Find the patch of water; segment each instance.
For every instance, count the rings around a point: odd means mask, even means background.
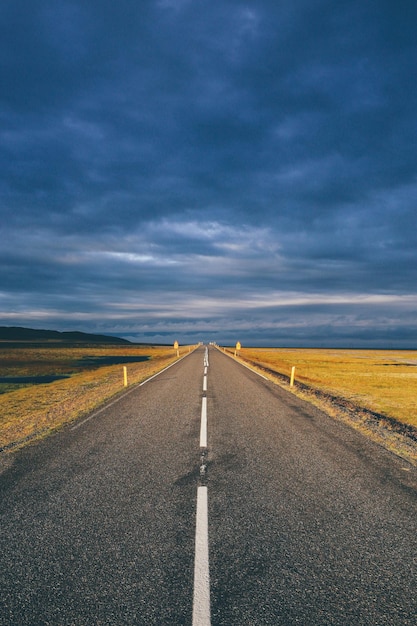
[[[69,375],[39,375],[37,376],[18,376],[0,377],[0,384],[41,384],[55,382],[53,381],[69,378]]]

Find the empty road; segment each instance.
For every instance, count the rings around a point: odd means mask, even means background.
[[[42,442],[14,454],[11,466],[4,463],[0,478],[0,625],[60,626],[192,624],[196,626],[221,625],[415,625],[417,612],[416,590],[417,552],[417,471],[406,462],[377,446],[361,435],[252,372],[218,350],[202,347],[143,385],[131,389],[108,406]]]

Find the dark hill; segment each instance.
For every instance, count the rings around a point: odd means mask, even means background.
[[[40,330],[18,327],[0,327],[0,341],[5,342],[41,342],[89,344],[129,344],[130,342],[121,338],[104,335],[91,334],[75,331],[63,332],[48,330]]]

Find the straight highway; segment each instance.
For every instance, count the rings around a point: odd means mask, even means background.
[[[13,463],[0,473],[0,625],[66,626],[191,624],[195,626],[224,625],[407,625],[416,624],[417,472],[408,463],[247,369],[217,349],[202,347],[143,385],[132,388],[108,406],[44,441],[13,454]]]

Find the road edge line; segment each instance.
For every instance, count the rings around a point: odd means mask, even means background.
[[[225,355],[244,367],[253,372],[262,378],[267,381],[271,380],[265,376],[245,363],[224,351],[217,348],[220,353]]]
[[[96,410],[88,416],[82,420],[69,428],[72,431],[77,429],[84,424],[97,416],[124,398],[137,389],[166,371],[173,366],[177,364],[195,351],[186,354],[158,372],[150,377],[139,383],[133,385],[125,391],[121,393],[118,397],[111,401],[107,403],[102,407]]]

